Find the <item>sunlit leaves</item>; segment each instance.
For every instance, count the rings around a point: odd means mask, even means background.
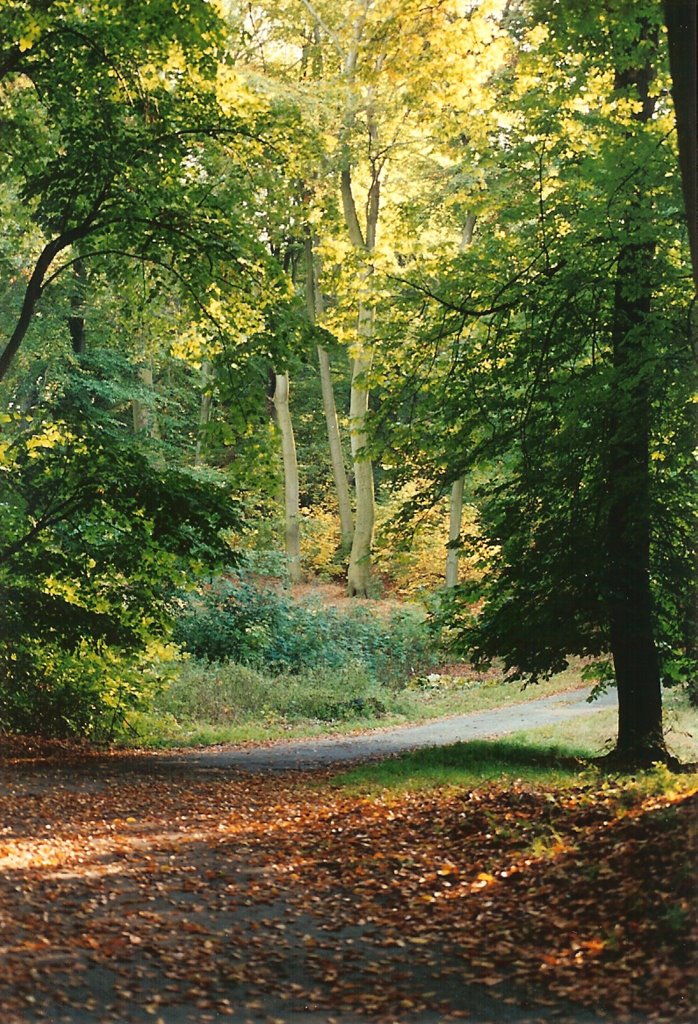
[[[520,5],[509,25],[516,58],[491,79],[496,111],[487,151],[476,138],[451,180],[450,210],[478,213],[472,243],[457,257],[426,255],[397,274],[404,287],[392,312],[388,342],[400,376],[383,380],[391,395],[377,419],[378,436],[401,451],[403,465],[428,462],[443,490],[463,472],[483,516],[484,533],[492,542],[487,603],[480,585],[466,591],[460,624],[469,650],[486,658],[501,655],[512,672],[536,674],[561,667],[570,650],[596,656],[608,641],[607,627],[604,524],[612,482],[608,469],[609,425],[615,409],[639,379],[648,379],[652,397],[647,416],[623,427],[629,435],[649,420],[652,445],[653,578],[657,628],[666,667],[691,636],[679,607],[690,604],[683,561],[688,510],[677,494],[687,495],[687,444],[681,428],[671,433],[686,399],[688,278],[662,36],[660,7],[618,3],[600,17],[597,9],[572,13],[560,5]],[[622,387],[616,384],[612,346],[616,270],[632,209],[632,244],[654,246],[652,316],[635,336],[639,355]],[[652,115],[640,117],[640,94],[621,78],[635,62],[647,60],[650,46]],[[623,285],[630,295],[638,291],[635,281]]]

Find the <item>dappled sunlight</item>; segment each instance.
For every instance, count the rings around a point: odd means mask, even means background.
[[[253,0],[0,0],[0,221],[0,1024],[253,1024],[317,1023],[448,1024],[462,1017],[481,1024],[688,1024],[698,921],[695,904],[698,694],[695,660],[693,281],[698,261],[690,170],[696,4],[651,0]]]
[[[251,1003],[284,990],[284,969],[302,973],[296,995],[328,1009],[397,1013],[406,1000],[425,1006],[405,977],[460,978],[483,984],[494,999],[539,993],[599,1004],[646,1013],[680,992],[686,966],[681,954],[688,920],[684,838],[694,780],[653,777],[630,784],[611,778],[579,779],[562,789],[519,781],[504,787],[491,783],[368,795],[338,788],[331,771],[270,776],[231,776],[184,784],[180,768],[173,779],[119,772],[100,775],[101,790],[80,789],[80,814],[62,820],[71,798],[60,786],[68,771],[74,784],[90,777],[90,768],[56,769],[41,798],[0,798],[5,822],[23,812],[22,834],[3,836],[0,914],[16,934],[0,970],[6,1009],[24,1006],[23,985],[30,976],[38,999],[50,1000],[97,968],[112,974],[115,1014],[139,990],[150,1001],[156,979],[162,1005],[184,999],[215,1009],[236,998]],[[531,751],[510,751],[510,770],[532,757]],[[348,956],[346,971],[335,970],[333,956]],[[640,957],[646,968],[641,982],[636,974]],[[78,998],[91,999],[87,982]]]

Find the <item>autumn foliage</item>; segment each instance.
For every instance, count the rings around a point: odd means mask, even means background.
[[[194,776],[193,770],[129,757],[32,760],[33,754],[15,745],[3,767],[0,906],[4,947],[0,967],[0,1011],[6,1024],[53,1019],[91,1021],[140,1019],[141,1007],[156,1020],[169,1021],[173,1006],[200,1022],[228,1015],[238,1020],[287,1020],[303,1010],[367,1015],[372,1021],[417,1021],[423,1011],[438,1011],[444,1021],[460,1016],[494,1021],[501,1003],[535,1007],[534,1020],[545,1019],[548,1006],[571,1015],[574,1002],[621,1020],[688,1022],[694,1018],[690,1004],[692,897],[689,840],[696,789],[668,790],[665,778],[635,783],[582,779],[566,790],[516,784],[365,797],[330,784],[326,773],[255,777],[215,770]]]

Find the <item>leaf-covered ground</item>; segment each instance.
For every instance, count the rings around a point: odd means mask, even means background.
[[[661,795],[641,787],[586,781],[559,791],[529,785],[362,796],[331,785],[329,773],[251,776],[216,770],[145,770],[125,757],[33,760],[24,750],[6,756],[0,775],[0,1020],[7,1024],[152,1020],[172,1024],[187,1021],[444,1021],[464,1017],[472,1021],[615,1020],[688,1022],[697,1018],[691,1002],[692,894],[691,822],[696,793]]]

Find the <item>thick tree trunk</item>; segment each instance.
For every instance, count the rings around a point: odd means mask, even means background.
[[[274,406],[277,423],[281,437],[284,477],[285,545],[289,576],[292,583],[302,582],[302,572],[300,554],[300,532],[299,477],[295,442],[289,404],[289,380],[287,374],[275,374]]]
[[[698,118],[698,7],[695,0],[664,0],[665,21],[667,26],[672,87],[678,138],[679,158],[692,260],[694,284],[698,291],[698,137],[696,130]]]
[[[616,756],[624,761],[648,764],[665,754],[662,726],[662,705],[658,654],[654,639],[650,577],[650,482],[648,420],[650,414],[649,373],[643,326],[650,312],[651,293],[650,288],[651,246],[629,244],[621,253],[617,270],[613,340],[614,382],[608,484],[610,498],[608,521],[609,609],[610,639],[619,698],[619,725]]]
[[[331,374],[329,354],[323,346],[318,344],[317,348],[323,404],[327,429],[330,457],[337,498],[340,523],[341,541],[343,551],[349,552],[353,538],[353,521],[349,486],[345,466]],[[305,244],[306,272],[306,301],[309,320],[314,326],[318,316],[322,314],[322,294],[319,285],[314,256],[312,239],[308,237]]]
[[[638,192],[628,210],[625,223],[626,242],[620,250],[616,274],[612,339],[614,367],[609,438],[607,549],[610,640],[619,698],[619,723],[617,744],[612,759],[635,765],[647,765],[667,758],[663,734],[659,657],[655,643],[650,575],[650,468],[649,449],[650,387],[652,371],[650,314],[652,295],[653,243],[640,238],[648,218],[645,198]],[[649,95],[650,71],[644,68],[619,74],[616,85],[621,89],[633,84],[644,107],[637,120],[651,118],[653,102]]]
[[[458,584],[459,556],[458,544],[460,539],[463,504],[464,488],[465,479],[462,477],[453,483],[450,498],[449,534],[445,573],[445,583],[447,590],[454,587]]]

